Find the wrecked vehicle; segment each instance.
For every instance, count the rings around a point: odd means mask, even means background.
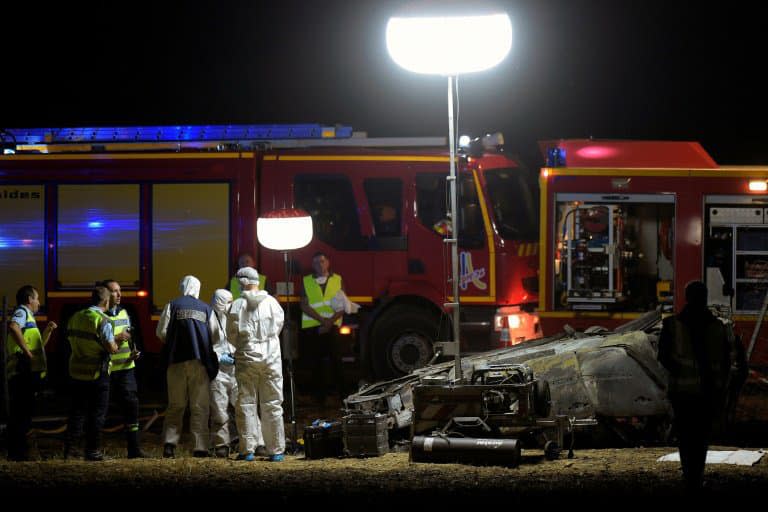
[[[551,395],[548,382],[536,376],[527,364],[506,364],[483,364],[474,366],[471,376],[458,382],[441,382],[437,379],[431,379],[431,383],[418,385],[412,388],[414,405],[411,431],[414,435],[411,440],[410,454],[412,462],[469,462],[480,464],[517,466],[521,459],[521,448],[543,448],[547,459],[552,460],[558,458],[566,440],[566,435],[571,434],[575,420],[563,415],[551,415]],[[570,448],[569,457],[574,455]]]
[[[551,399],[550,418],[567,417],[574,428],[589,435],[596,445],[621,441],[627,444],[668,441],[671,429],[671,408],[666,396],[666,372],[656,359],[658,338],[661,327],[661,310],[649,313],[612,331],[594,327],[582,332],[571,332],[527,342],[510,347],[463,357],[461,362],[464,375],[472,375],[474,369],[495,365],[523,364],[529,367],[537,378],[548,382]],[[345,399],[345,407],[350,412],[387,414],[390,429],[409,429],[412,436],[422,434],[435,427],[424,420],[413,405],[417,387],[438,385],[452,386],[454,362],[445,362],[421,368],[406,376],[365,386]]]

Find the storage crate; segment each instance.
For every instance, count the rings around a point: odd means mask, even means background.
[[[387,415],[378,414],[351,414],[343,417],[343,437],[345,454],[357,457],[380,456],[389,451],[389,444],[387,424]]]

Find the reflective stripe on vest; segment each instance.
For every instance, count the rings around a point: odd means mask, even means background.
[[[341,276],[337,274],[330,275],[327,280],[324,293],[312,274],[303,277],[304,289],[309,306],[319,314],[325,318],[330,318],[335,314],[331,306],[331,299],[341,290],[342,284]],[[303,329],[319,326],[321,323],[303,312],[301,329]],[[342,322],[341,317],[334,322],[339,327]]]
[[[230,281],[229,290],[233,296],[233,301],[241,296],[241,292],[240,285],[239,281],[237,277],[232,277]],[[259,273],[259,281],[258,290],[265,290],[266,288],[267,276]]]
[[[118,352],[110,355],[112,372],[125,370],[134,368],[135,364],[133,360],[129,360],[131,353],[131,348],[128,340],[124,340],[118,344]],[[108,311],[106,314],[113,326],[113,334],[116,336],[127,329],[130,325],[130,320],[126,309],[120,309],[115,316],[110,315]]]
[[[69,362],[69,372],[71,377],[77,380],[92,381],[99,378],[103,366],[108,357],[99,337],[99,333],[102,322],[110,320],[107,316],[90,309],[86,309],[78,312],[71,318],[68,324],[68,337],[71,347],[71,354]]]
[[[32,354],[31,369],[34,372],[42,372],[42,376],[45,376],[46,366],[42,351],[43,347],[41,334],[37,326],[34,316],[28,308],[23,307],[26,317],[24,325],[20,326],[23,338],[28,348]],[[22,349],[17,343],[6,342],[6,350],[9,356],[7,360],[7,373],[9,378],[16,374],[17,353],[21,353]]]

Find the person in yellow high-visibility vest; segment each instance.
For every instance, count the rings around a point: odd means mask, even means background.
[[[27,433],[30,427],[35,404],[35,397],[46,370],[46,359],[44,355],[44,347],[53,331],[58,326],[53,322],[49,322],[41,335],[33,315],[39,310],[40,304],[38,292],[32,285],[25,285],[18,290],[16,296],[17,306],[9,323],[10,336],[6,343],[7,361],[7,374],[9,393],[8,448],[8,460],[24,461],[28,459]]]
[[[118,403],[123,416],[127,445],[127,458],[143,458],[147,455],[140,449],[138,416],[139,410],[138,391],[135,373],[135,361],[140,355],[136,345],[129,315],[126,309],[121,307],[122,294],[120,285],[115,279],[107,279],[102,283],[110,292],[110,298],[108,308],[105,313],[112,323],[114,339],[118,346],[118,352],[111,355],[111,365],[110,388],[114,400]]]
[[[312,257],[313,273],[303,277],[303,295],[301,300],[302,318],[301,325],[302,343],[311,365],[315,387],[312,394],[319,403],[324,402],[330,387],[334,386],[341,398],[344,388],[338,337],[338,330],[342,322],[343,311],[334,311],[330,302],[343,288],[342,276],[330,270],[330,260],[326,254],[319,252]]]
[[[104,456],[101,450],[101,430],[104,425],[109,402],[110,375],[111,363],[110,356],[118,352],[118,345],[115,341],[112,323],[105,313],[109,305],[110,291],[101,285],[92,290],[91,307],[77,312],[70,319],[67,326],[67,334],[71,349],[69,364],[70,383],[72,394],[71,410],[68,420],[65,453],[66,459],[79,451],[83,425],[85,426],[86,442],[85,461],[102,461]]]
[[[243,253],[239,256],[237,269],[248,267],[252,268],[256,271],[256,261],[250,253]],[[241,296],[241,286],[238,279],[235,274],[230,280],[228,284],[228,288],[233,297],[233,301]],[[259,271],[259,281],[258,290],[262,290],[267,291],[267,276]]]

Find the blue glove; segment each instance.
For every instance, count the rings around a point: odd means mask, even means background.
[[[219,361],[221,364],[228,365],[234,365],[235,361],[231,354],[227,353],[224,354],[223,354],[219,357]]]

